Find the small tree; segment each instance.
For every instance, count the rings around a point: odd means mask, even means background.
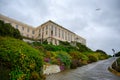
[[[19,30],[14,28],[10,23],[5,23],[4,21],[0,20],[0,36],[6,36],[13,37],[19,39],[23,40],[22,39],[22,35],[21,37]]]

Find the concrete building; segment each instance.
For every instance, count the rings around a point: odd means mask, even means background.
[[[36,28],[35,28],[31,26],[18,21],[13,19],[0,14],[0,20],[2,20],[7,23],[10,23],[13,27],[18,29],[20,32],[22,36],[38,40],[42,42],[46,40],[49,42],[47,43],[53,43],[55,45],[59,45],[59,41],[75,42],[79,42],[85,45],[86,44],[86,40],[85,39],[81,37],[69,30],[61,26],[50,20],[44,23]]]

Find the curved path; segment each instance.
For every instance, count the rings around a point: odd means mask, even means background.
[[[86,65],[87,66],[80,67],[76,69],[64,71],[56,74],[54,74],[47,76],[46,80],[120,80],[120,77],[115,75],[108,71],[108,67],[112,64],[115,59],[114,58],[110,58],[106,60],[104,60],[90,64]]]

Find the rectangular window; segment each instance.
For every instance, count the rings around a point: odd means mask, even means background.
[[[71,36],[71,42],[72,40],[72,34]]]
[[[54,34],[53,26],[51,26],[51,36],[55,35]]]
[[[39,29],[39,36],[41,39],[41,29]]]
[[[29,32],[29,28],[28,27],[27,32]]]
[[[39,37],[41,37],[41,33],[39,33]]]
[[[48,26],[46,26],[46,36],[48,33]]]
[[[41,31],[41,29],[39,29],[39,34]]]
[[[55,27],[55,36],[57,36],[57,27]]]
[[[48,26],[46,26],[46,31],[48,28]]]
[[[62,39],[64,39],[64,31],[62,29]]]
[[[53,30],[53,26],[51,26],[51,30]]]
[[[65,32],[65,40],[67,40],[67,32]]]
[[[42,36],[44,36],[44,26],[42,29]]]
[[[68,32],[68,41],[70,41],[70,36]]]
[[[59,30],[59,39],[60,37],[60,28]]]
[[[24,27],[22,27],[22,30],[24,30]]]
[[[16,29],[18,29],[18,25],[16,25]]]
[[[48,31],[46,31],[46,36],[48,33]]]
[[[33,34],[36,32],[32,31],[32,35]]]
[[[71,41],[71,33],[69,36],[69,41]]]
[[[44,31],[44,26],[42,29],[43,33]]]

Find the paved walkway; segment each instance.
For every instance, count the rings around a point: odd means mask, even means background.
[[[109,58],[111,59],[104,60],[90,64],[86,65],[87,66],[80,67],[76,69],[64,71],[56,74],[54,74],[47,76],[46,80],[120,80],[120,77],[115,75],[108,71],[108,68],[112,63],[115,59],[113,58]]]

